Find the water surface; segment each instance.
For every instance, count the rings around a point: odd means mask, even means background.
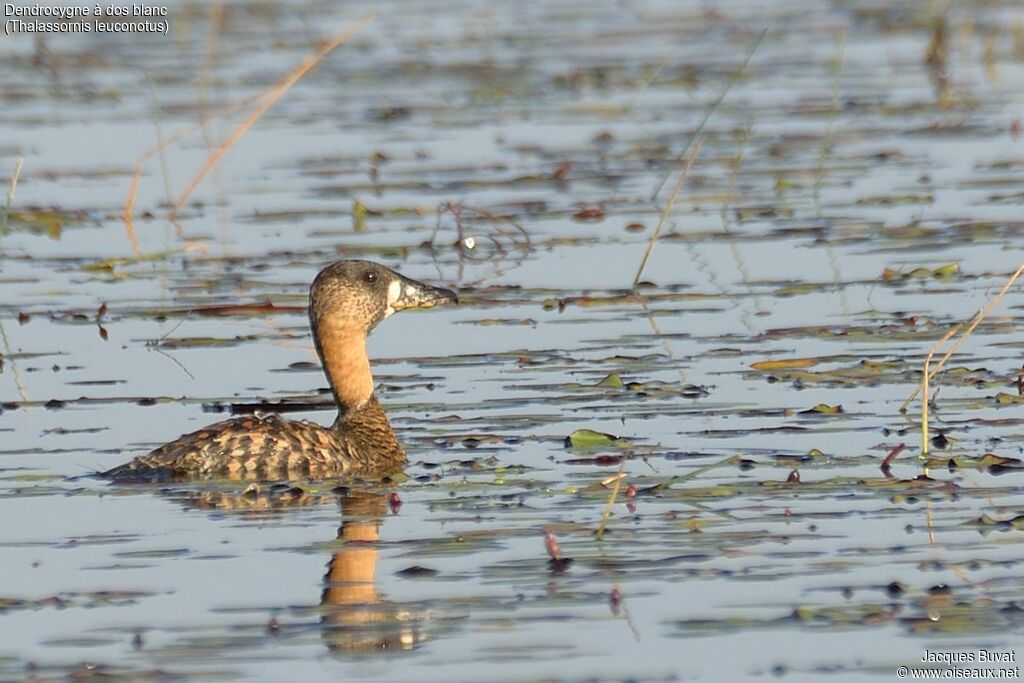
[[[0,46],[0,175],[25,159],[0,245],[0,546],[0,677],[50,679],[71,675],[250,679],[593,680],[889,679],[929,651],[1012,651],[1021,636],[1021,405],[1012,403],[1020,361],[1021,294],[1015,288],[951,361],[933,411],[931,460],[921,459],[916,407],[901,415],[930,345],[990,300],[1021,261],[1023,12],[1010,0],[940,6],[922,2],[699,2],[376,3],[373,21],[286,93],[226,155],[172,222],[166,208],[245,114],[217,118],[144,164],[131,230],[121,218],[134,164],[150,145],[264,91],[367,6],[306,2],[170,3],[170,34],[12,36]],[[232,484],[133,488],[73,477],[109,467],[221,417],[239,404],[301,403],[293,418],[333,420],[303,312],[308,284],[321,266],[341,257],[373,258],[415,278],[459,289],[462,306],[395,315],[370,337],[379,394],[411,456],[405,476],[375,486],[298,482],[299,491]],[[565,448],[565,438],[580,428],[623,437],[592,448]],[[632,284],[654,229],[673,202],[638,289]],[[617,472],[625,473],[602,538],[595,538]],[[550,564],[543,530],[555,536],[568,567]],[[676,178],[698,135],[701,147],[677,196]],[[759,369],[755,362],[810,358],[808,366]],[[885,477],[878,464],[901,442],[908,446]]]

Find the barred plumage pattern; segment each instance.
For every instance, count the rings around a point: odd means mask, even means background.
[[[310,422],[285,420],[278,415],[237,417],[220,422],[183,436],[102,475],[115,479],[173,480],[194,477],[267,480],[278,479],[319,479],[335,477],[379,477],[399,471],[407,459],[377,398],[371,397],[364,406],[348,412],[328,428]]]

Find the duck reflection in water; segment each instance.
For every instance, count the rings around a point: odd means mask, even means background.
[[[242,494],[223,490],[165,489],[165,493],[186,508],[259,515],[272,515],[300,508],[310,508],[334,503],[335,498],[341,509],[342,521],[337,533],[338,548],[330,557],[326,565],[318,611],[322,638],[330,652],[336,655],[412,650],[429,639],[428,622],[418,607],[388,600],[377,590],[376,573],[380,532],[389,511],[389,493],[379,487],[340,487],[333,492],[317,493],[287,484],[265,486],[250,484]],[[438,625],[430,622],[430,633]]]
[[[344,543],[340,550],[332,556],[327,566],[321,600],[321,634],[330,651],[336,654],[406,650],[414,649],[427,638],[422,615],[417,615],[414,607],[386,600],[378,593],[375,577],[380,529],[388,507],[386,495],[353,491],[343,497],[344,519],[337,538]]]

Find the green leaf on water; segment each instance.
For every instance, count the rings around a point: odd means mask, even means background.
[[[202,337],[183,337],[181,338],[172,338],[161,341],[158,346],[162,348],[219,348],[236,346],[247,339],[242,337],[228,338]]]
[[[1022,464],[1022,461],[1018,459],[1001,456],[993,453],[985,453],[977,461],[980,466],[989,467],[994,465],[1013,466],[1018,466]]]
[[[1024,528],[1024,515],[1018,515],[1011,518],[1001,520],[992,517],[987,514],[983,514],[982,516],[964,523],[965,526],[991,527],[995,527],[1008,530],[1011,529],[1019,529]]]
[[[610,445],[621,445],[626,442],[617,436],[588,429],[580,429],[575,431],[567,437],[565,443],[566,447],[579,448],[589,448]]]
[[[352,209],[353,230],[356,232],[364,232],[366,229],[366,218],[369,214],[369,210],[363,203],[358,200],[353,200]]]
[[[115,257],[106,259],[94,263],[82,265],[81,270],[88,272],[113,272],[116,266],[132,265],[139,263],[165,260],[176,253],[175,251],[164,251],[130,257]]]
[[[60,475],[46,473],[28,472],[0,477],[0,480],[11,481],[39,482],[46,481],[58,481],[65,478]]]
[[[614,371],[603,378],[596,386],[603,387],[620,388],[624,386],[624,384],[619,374]]]
[[[812,358],[791,358],[785,359],[757,361],[751,364],[752,369],[764,371],[787,369],[812,367],[818,363],[818,359]]]
[[[800,412],[800,414],[812,414],[835,415],[845,413],[841,403],[834,406],[827,405],[829,404],[820,403],[809,409]]]

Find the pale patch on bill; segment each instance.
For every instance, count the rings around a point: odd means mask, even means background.
[[[398,280],[394,280],[389,284],[387,298],[387,306],[385,310],[385,319],[396,312],[394,305],[403,295],[403,283]],[[405,296],[415,296],[416,292],[415,288],[405,285]]]

